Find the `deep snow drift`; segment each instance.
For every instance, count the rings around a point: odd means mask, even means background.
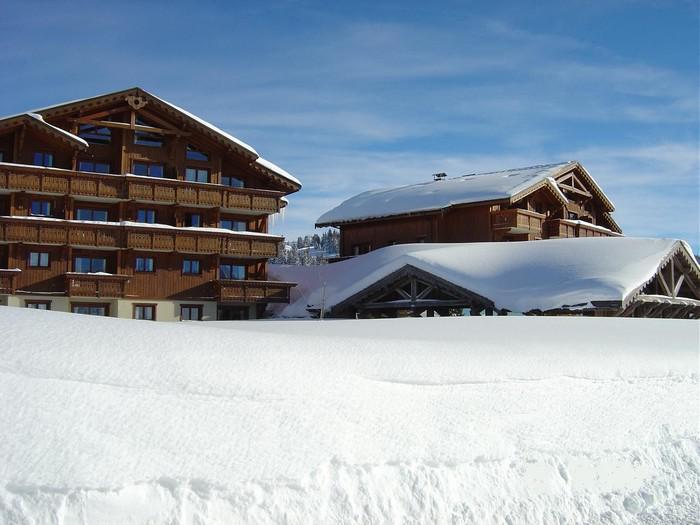
[[[698,438],[698,322],[670,320],[488,317],[365,321],[298,321],[165,324],[0,307],[0,523],[362,523],[693,523],[700,507],[700,442]]]

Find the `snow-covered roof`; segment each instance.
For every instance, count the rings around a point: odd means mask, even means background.
[[[26,115],[35,120],[71,141],[76,142],[85,148],[89,147],[88,143],[80,137],[58,127],[46,122],[41,115],[36,113],[28,112]]]
[[[380,189],[367,191],[346,200],[317,219],[316,226],[328,226],[360,220],[434,211],[457,205],[498,200],[515,200],[523,197],[536,186],[548,186],[563,203],[568,201],[554,181],[554,177],[580,164],[575,161],[565,162],[511,169],[501,171],[471,174],[452,178],[391,188]]]
[[[301,186],[301,182],[296,178],[290,174],[285,170],[273,163],[268,160],[261,157],[258,157],[255,162],[261,166],[281,177],[285,178]]]
[[[411,244],[390,246],[347,260],[327,265],[302,267],[269,265],[269,274],[274,279],[297,282],[298,286],[292,292],[292,302],[277,312],[281,317],[304,317],[309,315],[307,309],[320,309],[323,302],[327,311],[408,264],[489,299],[500,309],[522,312],[538,309],[544,311],[574,306],[590,306],[592,301],[619,301],[624,303],[647,283],[672,254],[682,249],[700,272],[687,244],[680,240],[620,237],[593,237],[522,242],[461,243],[445,244]]]

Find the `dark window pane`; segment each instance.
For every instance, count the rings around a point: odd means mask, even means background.
[[[136,257],[135,270],[138,272],[152,272],[154,267],[154,262],[153,258],[147,257],[149,258],[140,257]]]
[[[89,273],[90,271],[91,263],[90,258],[82,257],[76,257],[74,265],[74,272],[83,273]]]
[[[155,211],[151,209],[138,209],[137,212],[137,222],[144,223],[155,223]]]
[[[224,219],[220,221],[220,228],[235,231],[247,231],[247,223],[244,221],[232,220]]]
[[[48,201],[31,201],[30,207],[30,211],[32,215],[49,216],[51,211],[51,203]]]
[[[79,161],[78,168],[79,171],[83,171],[90,172],[94,171],[94,165],[92,162],[88,161]]]
[[[103,173],[107,174],[110,173],[110,165],[106,163],[95,163],[94,170],[95,172],[99,173]]]
[[[229,176],[224,176],[220,179],[222,180],[222,185],[233,187],[242,188],[244,187],[244,181],[238,178]]]
[[[149,176],[154,177],[162,178],[164,175],[164,170],[163,165],[157,164],[152,164],[151,166],[150,164]]]
[[[201,215],[199,214],[186,214],[186,225],[189,227],[201,227]]]
[[[148,176],[148,164],[135,162],[133,165],[133,171],[135,175],[146,176]]]
[[[200,274],[200,261],[196,260],[185,259],[183,262],[183,274]]]
[[[89,143],[94,144],[109,144],[111,140],[111,132],[110,128],[104,127],[99,127],[89,124],[81,124],[80,126],[78,135]]]
[[[91,260],[91,272],[95,273],[96,272],[105,272],[106,270],[106,259],[102,258],[95,258]]]
[[[92,220],[92,210],[89,209],[79,208],[76,211],[75,218],[78,220]]]
[[[108,220],[108,215],[106,210],[93,210],[93,219],[91,220],[105,222]]]
[[[188,145],[187,148],[186,157],[188,160],[205,161],[209,161],[209,155],[203,152],[198,150],[192,145]]]

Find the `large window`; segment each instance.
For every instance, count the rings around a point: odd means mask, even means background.
[[[146,176],[159,178],[163,178],[164,174],[164,168],[163,164],[159,164],[140,162],[134,162],[133,165],[133,171],[132,169],[134,175]]]
[[[220,266],[219,279],[227,279],[244,280],[246,277],[246,270],[245,266],[241,265],[232,264],[226,263],[222,263]]]
[[[243,180],[239,178],[231,176],[221,176],[221,184],[227,186],[238,188],[243,188],[245,185]]]
[[[182,321],[202,321],[202,315],[203,305],[181,305],[181,313],[180,317]]]
[[[142,223],[147,223],[151,224],[155,223],[156,215],[155,210],[151,209],[138,209],[136,216],[136,221]]]
[[[52,167],[54,164],[54,158],[52,153],[46,152],[35,152],[33,158],[33,165],[39,166]]]
[[[73,313],[100,316],[107,316],[109,312],[109,307],[105,304],[74,303],[73,303],[71,307],[72,314]]]
[[[75,212],[75,218],[78,220],[97,221],[102,222],[106,222],[108,219],[108,214],[107,210],[102,209],[84,208],[77,208]]]
[[[32,200],[30,204],[30,214],[36,216],[43,216],[47,217],[51,216],[51,211],[52,207],[50,201],[42,200]]]
[[[106,272],[106,258],[94,257],[75,257],[74,262],[74,272],[83,273],[91,273]]]
[[[209,155],[199,150],[191,144],[187,146],[186,156],[187,160],[201,161],[205,162],[209,161]]]
[[[26,308],[42,310],[50,310],[51,301],[30,300],[25,300],[25,306]]]
[[[205,183],[209,182],[209,169],[203,169],[187,167],[185,173],[185,180],[192,182],[200,182]]]
[[[141,320],[156,320],[156,314],[155,316],[156,309],[156,305],[152,304],[135,304],[133,311],[133,318]]]
[[[109,144],[111,141],[111,130],[107,127],[102,127],[90,124],[81,124],[80,126],[78,135],[89,143],[92,144]]]
[[[151,257],[136,257],[135,262],[135,272],[154,272],[154,259]]]
[[[220,222],[220,228],[235,231],[247,231],[247,222],[245,221],[236,220],[222,219]]]
[[[187,213],[185,216],[185,225],[189,227],[202,227],[202,219],[200,214],[192,213]]]
[[[28,263],[29,267],[49,267],[50,261],[49,252],[35,252],[31,251],[33,252],[29,252],[28,259]]]
[[[79,171],[102,173],[106,174],[110,173],[110,164],[102,162],[87,161],[80,160],[78,166]]]
[[[162,147],[164,142],[163,135],[156,133],[144,131],[137,131],[134,132],[134,143],[138,145],[153,147]],[[136,124],[143,126],[151,126],[153,125],[140,118],[136,118]]]
[[[183,259],[182,273],[188,275],[196,275],[201,273],[200,261],[196,259]]]

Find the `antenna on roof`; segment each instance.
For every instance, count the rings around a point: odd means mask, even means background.
[[[441,173],[436,173],[432,175],[435,182],[436,181],[440,181],[446,178],[447,176],[447,174],[443,172]]]

